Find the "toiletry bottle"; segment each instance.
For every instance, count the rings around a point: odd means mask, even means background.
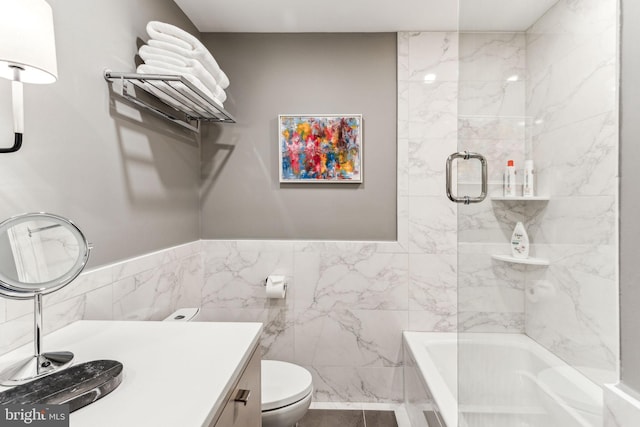
[[[535,182],[534,180],[535,176],[533,160],[526,160],[525,163],[524,173],[523,180],[523,197],[535,197]]]
[[[503,187],[504,197],[516,197],[516,172],[513,160],[509,160],[508,159],[503,178]]]
[[[523,259],[528,258],[529,254],[529,239],[525,229],[522,223],[518,222],[516,226],[512,235],[511,242],[512,257]]]

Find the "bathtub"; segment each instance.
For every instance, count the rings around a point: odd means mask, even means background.
[[[593,427],[602,425],[602,391],[600,387],[527,336],[520,334],[476,333],[459,334],[453,333],[403,332],[405,359],[405,405],[413,427],[525,427]]]

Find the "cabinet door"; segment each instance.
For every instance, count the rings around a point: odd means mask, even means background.
[[[236,384],[222,412],[214,427],[261,427],[261,362],[259,348],[254,353],[238,382]],[[243,397],[243,390],[249,392],[243,402],[235,400]]]

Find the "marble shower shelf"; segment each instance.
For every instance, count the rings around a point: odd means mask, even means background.
[[[522,259],[523,258],[517,258],[507,255],[503,255],[496,254],[492,255],[493,260],[494,259],[506,262],[513,263],[531,265],[547,266],[550,264],[549,260],[540,258],[535,258],[531,257]]]

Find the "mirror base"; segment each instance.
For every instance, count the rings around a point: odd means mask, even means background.
[[[38,378],[46,376],[69,366],[72,362],[74,357],[73,353],[65,351],[59,352],[51,352],[43,353],[38,356],[34,355],[27,359],[18,362],[0,372],[0,385],[5,386],[13,386],[23,384]]]

